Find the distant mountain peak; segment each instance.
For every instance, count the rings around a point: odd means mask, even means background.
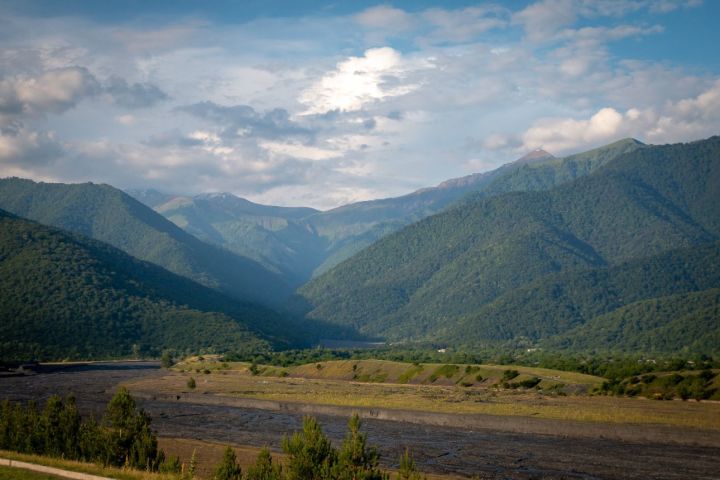
[[[541,148],[537,148],[529,152],[514,162],[517,164],[521,164],[544,160],[552,159],[556,157],[548,152]]]
[[[204,193],[196,195],[195,198],[206,199],[216,199],[220,198],[221,199],[237,197],[233,194],[228,192],[207,192],[209,193]]]

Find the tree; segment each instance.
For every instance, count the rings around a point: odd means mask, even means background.
[[[242,472],[241,467],[237,464],[236,455],[232,448],[229,445],[225,450],[221,462],[217,465],[213,476],[213,480],[242,480]]]
[[[42,413],[41,424],[41,433],[43,445],[40,453],[51,456],[58,457],[63,453],[63,439],[61,429],[61,415],[63,408],[63,404],[61,398],[56,395],[52,395],[46,402],[45,406]]]
[[[398,480],[419,480],[422,478],[421,474],[417,471],[414,460],[410,454],[409,449],[406,448],[403,454],[399,459]]]
[[[282,470],[281,466],[272,462],[272,457],[268,448],[263,448],[260,452],[254,465],[249,467],[245,478],[247,480],[282,480]]]
[[[173,366],[174,362],[172,356],[168,350],[165,350],[162,355],[161,358],[161,367],[167,369],[168,369]]]
[[[152,471],[156,471],[164,459],[164,453],[157,448],[157,437],[150,427],[150,418],[142,409],[138,410],[135,402],[126,388],[121,387],[108,405],[105,420],[107,435],[105,463],[116,466],[125,466]]]
[[[322,480],[331,478],[331,471],[337,460],[337,453],[332,446],[328,438],[324,435],[320,426],[316,419],[308,416],[303,419],[303,428],[301,432],[296,432],[290,437],[283,437],[282,446],[285,453],[289,455],[287,467],[287,475],[289,480]]]
[[[338,456],[338,461],[334,469],[334,478],[341,480],[381,480],[388,477],[378,468],[379,459],[379,455],[375,447],[367,447],[367,435],[359,431],[362,423],[358,414],[354,414],[350,419],[348,423],[349,432],[344,441]]]
[[[62,450],[64,458],[78,459],[81,453],[80,448],[80,433],[82,421],[78,409],[74,395],[70,395],[63,401],[63,408],[60,417],[60,430],[62,434]]]

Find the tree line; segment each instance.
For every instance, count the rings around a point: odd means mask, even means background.
[[[100,422],[92,417],[83,419],[78,410],[75,397],[71,395],[64,398],[53,394],[40,409],[36,401],[23,403],[6,400],[0,403],[0,449],[29,454],[34,454],[146,471],[174,473],[184,480],[196,479],[197,457],[195,451],[188,466],[181,463],[178,457],[168,458],[158,446],[156,433],[151,430],[151,417],[138,407],[126,388],[121,387],[108,404]],[[380,455],[375,447],[367,443],[367,434],[362,432],[360,417],[355,413],[348,422],[348,433],[339,449],[334,447],[315,418],[305,416],[301,430],[283,438],[282,448],[288,459],[281,464],[274,460],[268,448],[261,450],[254,464],[243,471],[231,447],[226,448],[222,459],[215,468],[212,480],[390,480],[391,475],[379,467]],[[399,470],[395,476],[396,480],[418,480],[423,479],[407,449],[399,460]]]
[[[125,388],[121,387],[108,404],[104,415],[99,422],[92,418],[83,419],[79,413],[75,399],[72,395],[64,398],[54,395],[48,399],[41,410],[34,400],[24,404],[5,401],[0,404],[0,449],[29,454],[35,454],[81,461],[100,463],[106,466],[125,467],[150,471],[164,470],[178,461],[166,464],[164,451],[158,449],[157,436],[151,429],[151,419],[142,409],[138,409],[134,400]]]
[[[283,465],[273,461],[270,451],[266,448],[260,452],[255,463],[244,472],[238,463],[234,452],[230,446],[226,448],[222,459],[215,469],[212,480],[390,480],[391,476],[379,467],[380,455],[375,447],[367,444],[367,435],[360,430],[361,421],[356,413],[348,421],[348,433],[340,448],[336,449],[322,431],[321,426],[314,417],[304,417],[302,430],[282,439],[282,451],[289,457]],[[399,460],[399,468],[395,478],[399,480],[419,480],[424,477],[417,471],[414,461],[407,449]]]

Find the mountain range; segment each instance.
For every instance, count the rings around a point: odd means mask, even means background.
[[[492,171],[458,178],[399,197],[357,203],[322,212],[311,208],[265,206],[225,193],[188,196],[149,190],[121,191],[109,185],[40,183],[14,178],[0,180],[0,268],[3,272],[0,338],[3,354],[49,358],[77,358],[127,355],[133,349],[156,353],[165,348],[186,351],[256,350],[312,345],[322,338],[383,339],[395,342],[427,342],[468,349],[489,347],[611,352],[720,353],[720,136],[703,141],[654,147],[629,138],[586,152],[559,159],[540,149]]]
[[[291,288],[281,276],[268,270],[256,261],[212,244],[200,240],[125,193],[111,186],[102,184],[51,184],[15,178],[0,179],[0,208],[19,216],[108,243],[139,259],[154,263],[172,272],[194,280],[207,287],[216,288],[238,299],[278,306],[291,294]]]
[[[560,159],[542,150],[536,150],[495,170],[445,181],[434,187],[421,189],[403,196],[355,203],[322,212],[307,208],[270,207],[253,203],[228,193],[191,196],[165,194],[152,190],[132,190],[128,193],[163,215],[181,228],[203,240],[223,247],[254,260],[282,276],[291,285],[298,286],[331,268],[381,238],[414,222],[441,211],[471,192],[493,195],[503,191],[542,189],[583,176],[623,153],[644,147],[642,143],[632,139],[626,139],[598,149]]]
[[[553,184],[559,175],[547,173],[562,162],[517,170],[487,188],[466,197],[460,204],[420,221],[386,237],[299,289],[309,306],[308,317],[351,326],[367,334],[395,340],[430,340],[478,346],[522,337],[534,342],[558,335],[633,302],[718,287],[715,243],[720,237],[720,136],[703,141],[669,146],[642,146],[586,169],[587,174],[547,190],[535,186]],[[664,270],[650,267],[658,263],[671,266]],[[623,289],[612,283],[624,277]],[[514,185],[523,191],[508,191],[507,185]]]

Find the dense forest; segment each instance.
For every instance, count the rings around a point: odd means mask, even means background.
[[[206,286],[218,289],[241,300],[254,301],[277,307],[292,291],[281,276],[268,270],[255,261],[202,241],[186,232],[154,211],[123,192],[108,185],[91,184],[52,184],[14,178],[0,179],[0,208],[19,216],[77,233],[108,243],[139,259],[154,263],[172,272],[189,278]]]
[[[720,137],[687,144],[635,148],[605,163],[588,175],[546,191],[512,192],[489,197],[480,192],[464,200],[461,205],[416,223],[381,240],[300,289],[312,306],[309,317],[350,325],[366,333],[396,340],[442,339],[479,345],[492,341],[523,337],[535,340],[562,333],[599,315],[636,301],[718,287],[715,242],[720,235]],[[686,348],[702,348],[685,337],[672,336],[669,329],[665,332],[676,340],[653,347],[668,351]],[[694,265],[685,267],[683,258],[652,258],[670,250],[690,249],[681,255],[695,255]],[[618,269],[630,269],[619,277],[625,286],[602,282],[603,275],[613,282]],[[585,287],[574,300],[567,295]],[[578,276],[589,281],[577,286]],[[647,261],[633,268],[631,261]],[[608,346],[600,343],[582,348]],[[680,301],[672,296],[664,302]],[[573,346],[569,341],[557,345]]]
[[[285,332],[290,330],[279,315],[266,308],[239,302],[154,265],[136,259],[104,243],[25,220],[0,210],[0,318],[1,359],[20,359],[104,358],[134,355],[158,355],[164,349],[187,351],[242,349],[263,350],[273,345],[289,345]]]

